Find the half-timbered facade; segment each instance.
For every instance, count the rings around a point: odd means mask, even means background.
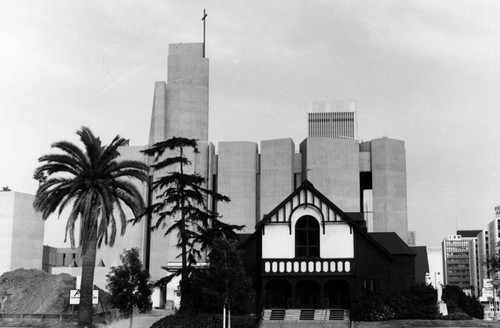
[[[257,224],[255,233],[242,243],[247,269],[254,279],[261,306],[265,308],[349,308],[354,292],[361,288],[374,288],[397,289],[409,286],[414,283],[414,252],[394,233],[372,236],[366,232],[365,223],[360,217],[359,213],[345,213],[316,189],[310,182],[306,181]]]

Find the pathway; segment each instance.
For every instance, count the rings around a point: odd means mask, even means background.
[[[154,323],[159,320],[168,315],[173,314],[173,311],[169,310],[158,309],[154,309],[149,313],[142,313],[138,314],[133,317],[133,328],[148,328]],[[127,318],[112,322],[108,325],[101,324],[96,327],[100,328],[129,328],[130,320]]]

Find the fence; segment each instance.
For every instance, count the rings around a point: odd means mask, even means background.
[[[57,326],[63,323],[65,327],[70,326],[77,326],[78,314],[22,314],[0,313],[0,323],[4,326],[17,326],[20,324],[40,324],[50,326]],[[94,323],[106,322],[110,322],[117,319],[119,316],[118,310],[114,309],[94,314]]]

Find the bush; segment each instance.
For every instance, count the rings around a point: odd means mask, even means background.
[[[480,302],[476,299],[470,296],[466,296],[462,301],[461,305],[465,313],[466,313],[472,317],[480,319],[484,319],[484,309]]]
[[[449,315],[441,317],[442,320],[471,320],[472,318],[467,313],[459,312],[453,312],[455,313],[450,313]]]
[[[388,294],[381,292],[374,292],[366,290],[362,290],[354,296],[351,311],[351,318],[356,321],[386,321],[395,319],[395,312],[389,305]]]
[[[351,318],[356,321],[383,321],[397,319],[436,319],[438,314],[436,303],[436,292],[431,286],[414,286],[408,289],[391,293],[379,291],[374,292],[363,290],[357,293],[353,300],[351,311]]]
[[[218,328],[222,327],[222,314],[191,313],[187,312],[166,317],[152,325],[151,328]],[[252,316],[231,316],[231,326],[241,328],[257,328],[259,324],[259,318]]]
[[[389,304],[395,311],[396,315],[396,319],[435,319],[438,314],[436,303],[437,303],[437,294],[433,287],[429,286],[422,285],[418,286],[413,286],[408,289],[393,293],[389,299]]]
[[[484,319],[484,309],[480,302],[476,299],[472,297],[465,294],[459,287],[447,285],[443,289],[442,299],[446,303],[447,307],[448,313],[452,314],[457,313],[465,313],[472,317],[480,319]]]

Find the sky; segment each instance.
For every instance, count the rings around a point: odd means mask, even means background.
[[[385,136],[405,141],[406,150],[409,229],[416,231],[417,245],[438,246],[445,236],[467,229],[484,229],[494,217],[494,207],[500,204],[500,87],[500,3],[495,1],[427,0],[391,1],[307,1],[288,0],[266,1],[191,1],[163,0],[139,1],[7,0],[0,3],[0,187],[7,186],[16,191],[34,194],[38,183],[31,178],[39,156],[51,152],[50,144],[62,140],[78,141],[74,131],[87,125],[107,143],[117,134],[130,140],[131,145],[147,145],[155,81],[165,81],[168,43],[202,42],[202,13],[207,10],[206,54],[210,61],[210,97],[209,138],[216,146],[219,141],[256,141],[291,137],[297,146],[307,135],[307,115],[313,101],[345,100],[356,101],[359,137],[368,140]]]

